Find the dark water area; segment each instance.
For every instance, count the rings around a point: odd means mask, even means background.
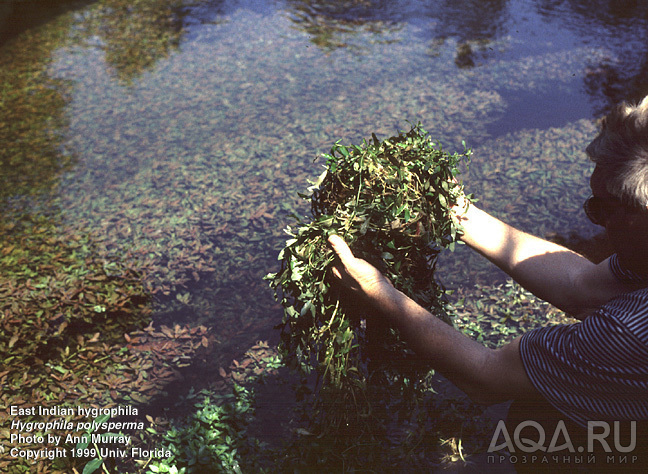
[[[208,326],[215,360],[223,364],[259,339],[273,339],[282,314],[262,276],[277,269],[277,255],[287,237],[281,230],[292,223],[291,214],[307,215],[308,207],[298,196],[323,169],[315,159],[339,139],[350,144],[371,136],[388,137],[418,121],[448,150],[460,149],[463,140],[475,155],[463,181],[483,208],[533,234],[591,237],[598,231],[581,213],[592,167],[583,151],[596,132],[596,121],[621,99],[638,100],[648,93],[648,3],[605,0],[442,0],[428,1],[338,0],[154,0],[148,1],[98,0],[91,2],[17,2],[0,10],[0,252],[4,279],[19,286],[27,281],[47,287],[53,262],[43,262],[42,254],[64,242],[83,242],[69,254],[105,265],[126,265],[139,275],[138,283],[151,298],[150,308],[155,325]],[[440,260],[438,275],[450,288],[461,289],[503,283],[504,276],[472,251],[462,248]],[[18,255],[15,233],[20,228],[22,242],[32,241],[44,227],[49,230],[43,243]],[[105,303],[87,303],[101,314]]]

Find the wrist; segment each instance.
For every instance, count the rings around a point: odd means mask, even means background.
[[[450,208],[450,213],[453,218],[459,219],[466,214],[471,206],[471,202],[470,201],[463,192],[456,198],[455,204]]]
[[[399,319],[397,316],[403,306],[404,299],[408,297],[391,285],[390,285],[371,295],[368,295],[371,303],[384,317],[395,322]]]
[[[479,215],[482,211],[473,204],[469,204],[464,208],[460,208],[456,206],[452,209],[453,213],[452,216],[454,221],[457,226],[460,226],[462,231],[458,238],[466,243],[470,240],[470,236],[472,231],[473,223],[479,220]]]

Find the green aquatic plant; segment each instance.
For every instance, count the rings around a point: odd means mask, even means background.
[[[409,131],[379,142],[374,133],[370,142],[364,141],[361,145],[343,146],[338,141],[326,156],[325,171],[302,197],[310,201],[312,218],[308,221],[297,217],[298,229],[287,228],[289,239],[279,255],[281,270],[266,277],[284,309],[280,350],[288,364],[308,371],[316,369],[323,388],[336,392],[335,401],[361,408],[367,380],[378,375],[382,382],[402,388],[417,388],[425,379],[430,369],[410,351],[394,330],[372,315],[372,308],[360,307],[329,279],[330,269],[337,259],[327,243],[327,237],[334,233],[343,236],[357,256],[375,265],[396,287],[448,323],[452,320],[445,289],[434,278],[437,257],[443,248],[453,249],[462,229],[450,210],[463,195],[463,187],[456,179],[462,163],[469,163],[471,151],[464,147],[464,152],[449,154],[418,124]]]
[[[238,462],[248,461],[250,472],[259,472],[253,467],[255,455],[262,451],[258,439],[248,436],[247,427],[254,416],[254,391],[234,383],[233,393],[225,395],[215,395],[204,390],[197,394],[190,392],[186,399],[199,398],[194,404],[196,411],[181,421],[175,422],[162,436],[163,440],[161,445],[171,455],[160,459],[152,459],[147,469],[147,474],[154,473],[230,473],[239,474],[243,472]]]

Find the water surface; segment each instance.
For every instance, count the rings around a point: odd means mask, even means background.
[[[36,215],[54,221],[66,235],[91,235],[98,257],[128,261],[139,270],[145,286],[154,297],[154,318],[158,323],[204,324],[214,329],[221,343],[234,340],[240,348],[268,335],[281,316],[262,277],[277,268],[276,256],[284,241],[283,228],[292,222],[291,213],[305,214],[308,208],[297,197],[322,170],[316,158],[338,139],[355,144],[373,133],[384,138],[419,121],[447,150],[460,149],[463,139],[475,154],[464,180],[484,208],[526,230],[542,236],[552,233],[592,236],[597,230],[582,216],[581,203],[589,194],[587,178],[592,168],[582,151],[596,133],[596,120],[620,99],[638,99],[648,92],[645,78],[648,67],[646,6],[622,7],[612,2],[528,0],[454,1],[321,1],[279,0],[143,1],[101,0],[90,3],[66,3],[33,21],[7,17],[0,49],[1,204],[4,222]],[[457,287],[502,281],[501,273],[464,248],[444,258],[437,272],[448,285]]]

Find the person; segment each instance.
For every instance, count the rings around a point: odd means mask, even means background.
[[[590,180],[592,194],[583,208],[593,223],[604,227],[615,254],[598,264],[560,245],[523,232],[505,223],[465,200],[456,204],[452,211],[463,227],[462,240],[503,270],[527,290],[578,319],[577,323],[546,326],[528,332],[496,349],[488,348],[441,321],[398,290],[372,265],[356,257],[341,237],[332,234],[328,240],[339,259],[332,271],[340,284],[364,298],[393,325],[416,352],[477,403],[492,404],[513,400],[508,417],[508,433],[527,420],[536,420],[546,431],[546,445],[561,421],[561,433],[586,443],[588,422],[624,423],[624,431],[613,444],[611,429],[607,448],[597,439],[592,439],[592,448],[606,456],[610,445],[618,446],[626,458],[596,458],[596,463],[579,461],[589,472],[597,468],[620,468],[615,462],[625,462],[623,470],[648,464],[648,455],[636,456],[627,450],[633,421],[642,430],[648,417],[648,96],[636,105],[621,103],[603,121],[600,132],[585,151],[595,165]],[[557,470],[551,461],[557,459],[545,450],[536,454],[548,456],[548,472]],[[646,443],[641,431],[635,434],[638,449]],[[566,464],[573,464],[577,457],[563,456]],[[563,445],[569,455],[574,447]],[[528,466],[536,472],[540,466]],[[592,433],[601,425],[591,427]]]

